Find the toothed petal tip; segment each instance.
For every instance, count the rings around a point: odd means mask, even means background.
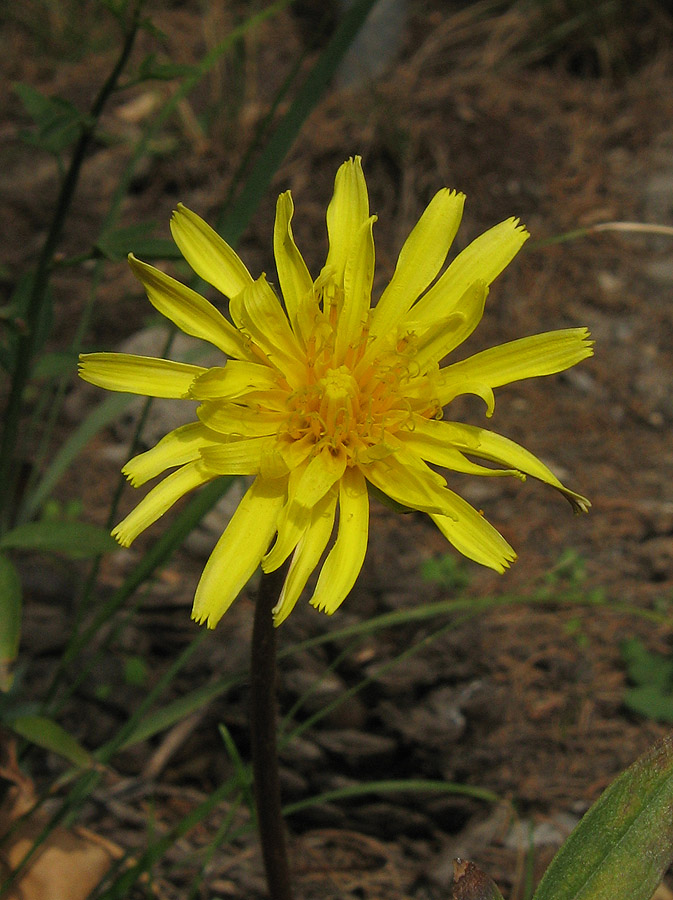
[[[134,536],[118,525],[112,530],[111,535],[122,547],[126,548],[130,547],[134,540]]]
[[[588,499],[576,494],[568,498],[573,508],[573,511],[577,514],[588,513],[592,505]]]
[[[191,618],[198,626],[205,625],[210,630],[214,630],[220,618],[213,618],[204,610],[197,612],[194,609],[191,614]]]

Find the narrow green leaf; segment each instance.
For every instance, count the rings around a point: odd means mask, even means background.
[[[152,712],[148,712],[137,725],[125,738],[120,747],[122,750],[148,739],[161,732],[166,730],[189,715],[206,706],[213,700],[245,680],[245,675],[241,675],[219,680],[212,684],[206,684],[187,694],[182,695],[164,706]]]
[[[94,763],[93,758],[77,740],[55,721],[46,717],[35,715],[27,715],[16,718],[9,723],[13,731],[35,744],[47,750],[58,754],[79,768],[90,768]]]
[[[657,743],[614,781],[591,808],[559,851],[546,872],[532,900],[650,900],[673,856],[673,736],[669,735]]]
[[[235,777],[237,786],[242,793],[244,800],[253,819],[256,815],[256,809],[252,784],[252,772],[250,766],[244,763],[233,738],[228,728],[224,723],[219,723],[218,728],[226,750],[234,767]]]
[[[23,133],[22,137],[27,143],[58,155],[75,141],[87,119],[73,104],[63,98],[46,96],[26,83],[15,83],[14,90],[21,100],[26,111],[36,125],[36,131]]]
[[[135,398],[129,395],[112,394],[92,410],[61,446],[34,491],[31,492],[24,504],[21,514],[24,519],[29,518],[43,505],[60,479],[84,447],[95,434],[119,417]]]
[[[120,549],[107,530],[86,522],[42,520],[38,522],[29,522],[18,526],[3,535],[0,539],[0,549],[16,549],[60,553],[73,558],[87,558]]]
[[[77,355],[71,351],[54,351],[42,355],[34,361],[32,373],[32,377],[36,379],[48,379],[72,374],[77,364]]]
[[[59,110],[64,106],[68,105],[66,101],[48,97],[29,84],[18,82],[13,85],[13,90],[19,97],[27,114],[32,118],[34,123],[39,126],[46,120],[49,120],[54,114],[55,109]]]
[[[158,568],[165,563],[206,514],[228,490],[234,479],[227,476],[222,476],[203,486],[186,505],[166,530],[144,554],[122,584],[101,608],[88,627],[73,639],[66,650],[63,659],[66,663],[74,659],[77,654],[138,588],[155,573]]]
[[[327,86],[377,0],[355,0],[349,8],[292,103],[247,177],[245,187],[227,214],[218,224],[218,230],[231,245],[236,245],[270,184],[281,163],[297,137],[308,116],[322,96]]]
[[[484,788],[439,780],[403,779],[397,780],[396,779],[365,782],[325,792],[294,802],[283,807],[284,817],[314,806],[361,796],[394,793],[430,793],[455,794],[494,803],[502,802],[502,797]]]
[[[19,575],[11,561],[5,554],[0,554],[0,691],[8,691],[12,685],[12,666],[18,654],[21,630],[22,610],[22,589]]]
[[[96,250],[110,260],[119,261],[126,259],[130,250],[140,257],[172,259],[182,258],[180,253],[172,240],[152,236],[152,232],[157,228],[156,223],[151,222],[124,227],[110,229],[102,233],[95,244]]]
[[[136,78],[137,81],[156,80],[170,80],[192,76],[196,70],[195,66],[186,64],[170,63],[163,63],[158,61],[156,53],[150,53],[141,61]]]

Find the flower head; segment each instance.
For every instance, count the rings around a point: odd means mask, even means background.
[[[328,613],[334,612],[352,588],[364,561],[368,534],[368,485],[402,506],[427,513],[454,547],[467,557],[502,573],[517,556],[499,532],[449,487],[434,466],[472,475],[534,477],[563,492],[576,510],[587,511],[589,501],[565,487],[543,463],[521,446],[485,428],[444,420],[444,409],[458,394],[475,394],[484,400],[489,418],[494,410],[494,388],[520,379],[560,372],[592,354],[587,329],[575,328],[531,336],[489,349],[440,369],[440,362],[473,332],[482,315],[490,284],[514,257],[529,235],[516,219],[505,220],[476,239],[440,274],[462,216],[464,195],[444,189],[436,193],[404,244],[391,280],[373,308],[371,302],[374,261],[373,223],[359,156],[339,167],[327,216],[329,252],[323,269],[314,281],[295,243],[291,226],[293,203],[289,190],[278,198],[274,231],[274,252],[282,303],[264,275],[255,280],[235,252],[197,215],[180,205],[171,222],[173,238],[195,272],[229,299],[230,321],[203,297],[157,269],[130,256],[130,264],[155,308],[188,334],[208,341],[227,355],[222,366],[212,368],[116,353],[94,353],[81,356],[80,373],[84,379],[106,389],[198,401],[197,421],[170,432],[155,447],[131,459],[123,469],[134,487],[173,469],[112,532],[125,547],[188,491],[220,475],[256,476],[206,564],[196,592],[193,617],[213,628],[258,567],[271,572],[292,557],[274,617],[277,625],[287,617],[322,558],[337,522],[336,535],[320,571],[311,604]]]

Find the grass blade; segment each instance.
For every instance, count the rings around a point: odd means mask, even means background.
[[[272,178],[295,140],[308,116],[322,96],[324,91],[377,0],[356,0],[345,15],[280,123],[268,142],[264,150],[251,170],[244,188],[227,214],[218,221],[218,230],[230,244],[236,245],[269,186]]]
[[[50,495],[55,486],[85,446],[100,430],[116,420],[135,398],[129,395],[114,394],[107,398],[93,409],[72,433],[60,448],[35,489],[26,500],[22,512],[23,521],[31,518]]]

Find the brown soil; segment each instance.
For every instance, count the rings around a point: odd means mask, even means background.
[[[500,805],[455,793],[376,793],[306,809],[289,817],[298,898],[438,898],[447,896],[451,859],[458,854],[482,864],[511,898],[524,898],[529,853],[538,878],[560,840],[612,779],[666,728],[624,707],[627,679],[619,643],[636,636],[652,651],[670,654],[673,577],[673,314],[669,239],[613,232],[554,246],[533,243],[581,227],[612,220],[673,223],[673,53],[661,47],[649,53],[652,23],[643,26],[643,46],[629,47],[628,69],[615,74],[592,55],[592,41],[533,65],[522,62],[532,30],[511,13],[484,20],[465,10],[448,16],[442,3],[414,4],[400,59],[382,80],[350,91],[333,88],[314,111],[238,248],[252,272],[269,270],[275,194],[291,187],[297,208],[295,235],[314,273],[324,257],[323,218],[336,168],[350,154],[362,154],[376,222],[377,278],[389,278],[399,246],[432,194],[444,184],[463,190],[469,199],[458,245],[511,214],[522,217],[534,240],[492,289],[484,321],[464,353],[547,329],[588,325],[596,341],[595,357],[563,375],[513,385],[499,392],[492,427],[528,447],[594,504],[589,516],[575,518],[561,497],[537,484],[466,478],[456,488],[488,516],[520,554],[516,566],[502,577],[461,561],[444,583],[429,579],[424,564],[451,552],[426,518],[375,509],[366,566],[351,596],[333,619],[299,607],[279,633],[281,648],[329,632],[329,642],[285,657],[281,663],[280,704],[286,712],[312,682],[318,689],[294,715],[296,723],[365,680],[364,686],[282,751],[286,802],[380,778],[443,780],[495,792]],[[123,203],[123,225],[155,220],[162,235],[178,200],[214,220],[254,127],[301,44],[302,27],[286,12],[246,39],[243,69],[222,65],[161,133],[153,157],[136,176]],[[108,778],[81,816],[86,825],[138,854],[150,829],[167,830],[233,772],[216,726],[224,722],[246,759],[246,687],[236,687],[157,738],[118,754]],[[196,632],[188,611],[202,561],[182,551],[152,584],[64,713],[63,724],[91,749],[107,741]],[[16,141],[25,121],[15,96],[3,92],[0,189],[5,214],[4,287],[33,259],[45,233],[57,187],[55,165]],[[113,140],[97,145],[88,160],[61,251],[68,256],[86,249],[110,202],[134,136],[168,86],[157,83],[116,97],[102,124]],[[28,562],[24,649],[30,691],[39,699],[71,629],[75,574],[64,564]],[[72,62],[74,47],[36,55],[34,34],[13,22],[6,74],[86,107],[114,57],[110,42]],[[245,595],[182,671],[172,690],[175,697],[246,667],[252,603]],[[123,263],[105,266],[86,348],[110,348],[150,320],[149,308]],[[231,807],[224,799],[207,820],[175,844],[156,868],[156,882],[132,896],[184,897],[207,848]],[[109,432],[94,440],[58,496],[84,498],[86,516],[103,522],[122,455]],[[253,837],[242,836],[213,855],[198,897],[262,897],[261,864]],[[199,58],[230,25],[226,13],[201,16],[199,4],[155,9],[170,58],[183,62]],[[72,338],[91,287],[92,270],[85,265],[55,275],[55,347]],[[475,599],[458,612],[385,630],[354,643],[336,632],[379,614],[459,597]],[[160,532],[158,527],[135,548],[106,561],[99,591],[103,600]],[[123,682],[122,661],[137,655],[147,663],[148,681],[142,689]],[[481,423],[483,408],[465,402],[451,411],[452,418]],[[219,113],[207,131],[197,117],[212,109]],[[387,664],[417,646],[397,667]]]

